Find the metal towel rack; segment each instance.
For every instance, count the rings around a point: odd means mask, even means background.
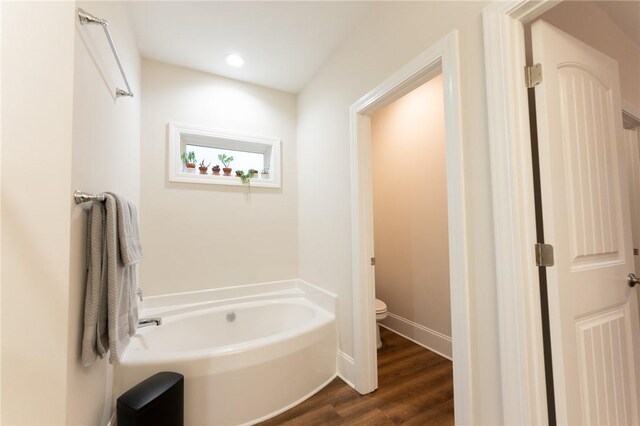
[[[127,91],[117,87],[115,93],[116,97],[134,97],[125,74],[118,54],[116,49],[108,27],[109,24],[106,20],[98,18],[80,8],[78,10],[78,17],[81,25],[88,24],[98,24],[102,26],[111,48],[125,84]]]
[[[74,199],[76,204],[84,203],[90,201],[105,201],[105,195],[101,193],[99,194],[92,194],[84,192],[79,190],[75,190],[73,194]]]

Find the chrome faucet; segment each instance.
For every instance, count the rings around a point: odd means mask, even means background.
[[[141,302],[143,302],[143,293],[141,289],[140,288],[136,288],[136,294],[140,301]]]
[[[160,326],[162,323],[162,318],[160,317],[153,317],[151,318],[147,318],[139,319],[137,328],[140,328],[149,326],[153,325]]]

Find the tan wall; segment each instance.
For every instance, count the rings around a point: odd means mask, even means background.
[[[640,118],[640,47],[616,25],[606,12],[597,6],[594,2],[580,1],[566,1],[543,14],[540,18],[599,50],[617,61],[619,65],[621,91],[623,106],[631,107],[631,111]]]
[[[337,49],[299,96],[298,120],[300,277],[339,295],[340,349],[348,355],[353,355],[352,287],[349,107],[392,74],[454,29],[459,30],[462,110],[462,129],[464,161],[469,281],[469,305],[472,363],[473,417],[476,424],[502,424],[497,306],[491,186],[485,87],[482,11],[487,2],[378,2],[367,17]]]
[[[1,247],[2,267],[2,364],[2,424],[66,424],[69,293],[69,242],[71,205],[71,151],[73,102],[74,3],[4,2],[2,17],[2,64],[12,64],[2,68],[2,217],[3,223]]]
[[[141,191],[142,234],[144,238],[145,258],[141,270],[141,288],[149,295],[170,293],[293,278],[298,277],[296,127],[296,97],[290,94],[154,61],[143,60]],[[172,121],[193,124],[235,132],[277,137],[282,139],[282,189],[256,188],[174,183],[168,183],[166,158],[167,124]]]
[[[99,17],[107,20],[124,68],[134,94],[133,98],[114,98],[115,87],[125,87],[102,29],[96,26],[81,26],[76,22],[75,40],[72,166],[71,185],[64,201],[70,200],[71,191],[76,188],[90,192],[112,191],[139,205],[140,193],[140,59],[135,38],[132,31],[126,5],[121,2],[77,2],[78,6]],[[71,218],[69,302],[69,317],[68,330],[69,336],[67,400],[67,424],[82,425],[106,424],[110,415],[112,391],[112,368],[106,359],[96,361],[91,367],[81,367],[80,360],[86,273],[85,251],[87,211],[88,205],[73,207]],[[148,247],[143,236],[143,251]]]
[[[449,287],[448,228],[446,166],[442,74],[433,79],[371,116],[373,190],[376,296],[387,304],[389,312],[445,335],[451,337],[451,317]]]

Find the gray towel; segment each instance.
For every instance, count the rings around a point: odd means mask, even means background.
[[[140,241],[136,206],[123,198],[113,193],[107,193],[114,197],[116,201],[118,234],[122,260],[125,266],[129,266],[140,262],[143,259]]]
[[[120,359],[130,339],[135,333],[138,320],[137,304],[135,299],[136,281],[136,264],[141,258],[140,244],[137,235],[137,218],[134,210],[118,209],[118,204],[130,204],[111,194],[105,194],[105,203],[94,202],[89,217],[87,239],[87,262],[88,270],[84,317],[84,331],[82,345],[82,364],[87,366],[93,363],[97,357],[103,358],[107,351],[111,351],[109,359],[111,363]],[[126,241],[135,241],[135,247],[129,247]],[[125,242],[121,241],[121,227],[125,236]],[[123,256],[124,250],[128,250],[126,262]],[[132,239],[126,239],[127,231]]]

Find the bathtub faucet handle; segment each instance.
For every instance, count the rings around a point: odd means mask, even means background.
[[[149,318],[139,319],[137,328],[140,328],[149,326],[153,325],[160,326],[162,323],[162,318],[160,317],[152,317],[154,318]]]

